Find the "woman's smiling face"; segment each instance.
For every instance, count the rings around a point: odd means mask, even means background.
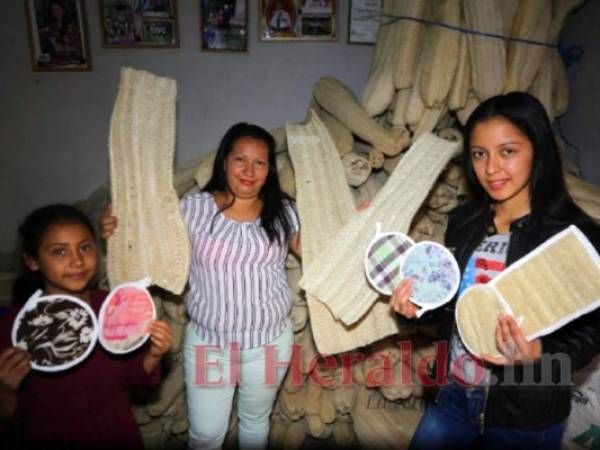
[[[242,137],[235,142],[231,151],[225,160],[225,174],[228,186],[232,193],[237,198],[255,198],[259,196],[260,192],[266,181],[269,171],[268,147],[264,141],[248,137]]]
[[[533,145],[529,139],[516,127],[506,119],[495,117],[478,123],[474,128],[470,137],[471,159],[474,171],[479,182],[492,201],[509,205],[513,205],[517,208],[530,207],[530,182],[534,153]]]

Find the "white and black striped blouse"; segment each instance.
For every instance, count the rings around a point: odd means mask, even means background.
[[[252,222],[238,222],[227,217],[219,212],[213,196],[209,193],[199,193],[186,198],[181,203],[182,212],[188,228],[192,250],[192,258],[189,282],[190,288],[186,300],[189,316],[201,338],[210,343],[223,347],[233,342],[238,342],[241,349],[254,348],[271,342],[281,334],[289,322],[288,315],[291,305],[291,295],[286,279],[284,264],[288,250],[287,245],[280,245],[275,241],[271,243],[260,224],[260,218]],[[292,203],[285,201],[286,211],[294,233],[299,229],[298,217]]]

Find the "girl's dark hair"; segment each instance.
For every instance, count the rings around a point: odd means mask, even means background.
[[[260,217],[262,226],[271,242],[276,241],[281,244],[281,233],[283,233],[284,242],[288,242],[291,232],[291,219],[286,213],[284,206],[284,200],[291,201],[289,197],[281,188],[277,171],[275,151],[275,141],[271,134],[262,127],[242,122],[234,125],[226,132],[219,146],[214,160],[212,176],[203,188],[202,192],[228,192],[232,194],[226,178],[225,167],[225,161],[233,149],[235,143],[241,138],[250,138],[264,142],[267,148],[269,169],[265,183],[261,189],[259,194],[263,203]],[[220,213],[232,206],[235,196],[233,201],[221,208]]]
[[[45,235],[49,228],[58,224],[79,224],[87,228],[95,239],[95,231],[91,221],[85,214],[76,208],[68,205],[60,204],[54,204],[36,209],[28,215],[18,229],[21,240],[21,253],[26,256],[37,259],[39,250]],[[31,271],[23,262],[21,276],[16,280],[13,289],[13,302],[17,303],[21,303],[25,301],[38,289],[43,288],[43,280],[40,271]]]
[[[512,92],[505,95],[499,95],[485,100],[473,111],[464,128],[463,163],[467,181],[474,198],[486,206],[490,204],[490,199],[478,181],[472,164],[470,143],[473,130],[478,124],[494,118],[506,119],[530,140],[534,152],[530,180],[531,214],[546,223],[573,223],[577,225],[589,225],[593,220],[575,204],[566,188],[561,157],[555,139],[550,121],[542,104],[532,95],[522,92]]]

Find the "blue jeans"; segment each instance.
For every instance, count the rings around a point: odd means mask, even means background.
[[[409,448],[413,450],[430,449],[469,449],[478,441],[480,448],[489,449],[542,449],[547,450],[560,449],[564,428],[564,423],[543,429],[527,430],[499,427],[485,427],[482,435],[480,435],[480,418],[483,411],[485,400],[485,391],[483,387],[469,389],[453,384],[443,387],[437,403],[428,407],[413,437]]]

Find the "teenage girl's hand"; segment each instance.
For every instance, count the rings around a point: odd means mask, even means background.
[[[109,204],[104,210],[101,215],[100,222],[101,234],[102,238],[107,239],[113,235],[118,223],[116,216],[112,215],[112,206]]]
[[[502,314],[498,316],[498,324],[496,328],[496,345],[502,354],[502,356],[481,355],[482,359],[490,363],[497,365],[510,365],[535,362],[540,359],[542,347],[540,338],[528,341],[514,318],[509,315]]]
[[[360,212],[368,208],[370,205],[371,204],[370,199],[366,199],[358,205],[356,207],[357,212]]]
[[[420,308],[408,300],[412,292],[412,279],[406,278],[401,281],[399,286],[394,290],[390,298],[389,303],[390,307],[397,313],[409,319],[415,318]]]
[[[151,322],[148,328],[151,344],[148,354],[152,356],[160,358],[171,348],[173,339],[171,326],[165,321],[156,320]]]
[[[16,347],[11,347],[0,352],[0,391],[15,393],[17,392],[23,380],[31,369],[30,361],[27,352],[20,348]]]

